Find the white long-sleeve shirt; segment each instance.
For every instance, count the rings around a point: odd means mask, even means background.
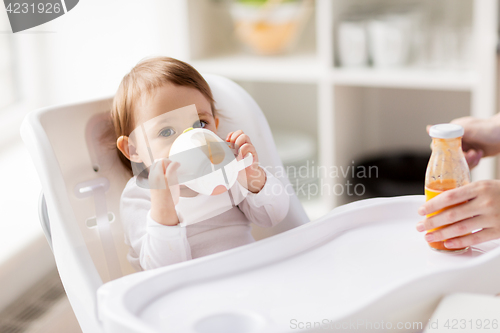
[[[248,191],[237,182],[233,186],[228,192],[214,196],[199,195],[195,197],[180,197],[176,209],[180,224],[173,226],[165,226],[154,221],[150,216],[151,201],[150,190],[137,185],[135,176],[130,179],[122,193],[120,204],[120,212],[125,234],[125,241],[129,246],[128,260],[137,271],[152,269],[204,256],[254,242],[251,232],[251,222],[264,227],[271,227],[282,221],[287,214],[289,206],[289,197],[281,181],[265,170],[267,179],[265,184],[259,193],[252,193]]]

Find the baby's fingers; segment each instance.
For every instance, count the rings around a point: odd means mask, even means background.
[[[165,172],[165,176],[164,176],[166,181],[169,186],[177,185],[178,183],[177,171],[180,166],[181,165],[177,162],[170,162],[166,167]]]
[[[235,147],[236,149],[240,149],[244,144],[251,144],[250,138],[245,134],[243,133],[237,137],[235,141]]]
[[[172,162],[171,160],[164,158],[163,159],[159,159],[155,160],[154,164],[157,164],[162,166],[162,170],[164,174],[166,170],[166,169]]]
[[[180,192],[180,187],[178,182],[177,171],[177,170],[180,166],[181,165],[177,162],[173,162],[168,165],[168,166],[165,173],[165,180],[166,180],[169,187],[172,199],[175,206],[179,202]]]
[[[252,155],[254,156],[254,160],[257,154],[256,153],[255,147],[250,143],[244,143],[240,148],[238,152],[238,159],[242,159],[248,155],[248,153],[252,153]]]
[[[150,167],[148,178],[149,185],[150,189],[166,189],[165,177],[164,176],[165,171],[166,167],[170,162],[171,161],[166,161],[162,159],[159,159],[154,162]]]
[[[243,134],[243,132],[242,130],[238,130],[234,132],[233,131],[229,137],[228,135],[228,140],[225,140],[231,143],[233,147],[235,146],[235,142],[238,137]]]

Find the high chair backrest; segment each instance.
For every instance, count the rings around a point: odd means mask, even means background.
[[[21,135],[29,150],[40,177],[49,217],[53,251],[62,281],[75,313],[84,332],[96,333],[102,330],[96,316],[96,290],[102,283],[135,272],[126,257],[128,249],[124,242],[124,236],[119,215],[119,201],[121,193],[130,176],[120,161],[112,142],[104,140],[103,134],[110,125],[109,116],[112,98],[42,109],[30,113],[25,119],[21,128]],[[218,111],[221,115],[218,133],[223,138],[231,131],[241,129],[249,135],[258,152],[261,165],[273,172],[291,189],[290,183],[282,171],[282,165],[267,122],[259,107],[250,95],[234,82],[216,75],[204,75],[212,90]],[[276,234],[307,222],[307,217],[297,197],[293,193],[288,215],[278,226],[268,229],[253,226],[252,233],[257,240]]]

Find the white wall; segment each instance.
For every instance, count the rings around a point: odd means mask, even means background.
[[[0,224],[0,287],[0,311],[20,295],[54,266],[54,260],[42,233],[37,214],[37,203],[40,192],[40,184],[33,165],[24,146],[20,141],[19,126],[24,115],[33,109],[61,103],[67,103],[114,94],[122,77],[141,59],[153,55],[167,55],[177,57],[183,42],[178,33],[179,24],[169,7],[172,2],[160,0],[82,0],[73,10],[53,21],[26,31],[10,35],[14,40],[15,62],[22,103],[10,109],[1,110],[0,115],[0,172],[5,178],[0,189],[0,209],[4,223]],[[6,19],[6,11],[0,10],[1,18]]]
[[[176,56],[179,42],[176,37],[178,26],[176,19],[170,13],[168,1],[156,0],[86,0],[79,2],[77,6],[65,15],[43,25],[14,35],[19,48],[19,67],[22,73],[21,81],[24,87],[30,87],[24,90],[25,95],[38,106],[71,102],[115,93],[122,76],[128,71],[142,58],[153,55],[165,55]]]

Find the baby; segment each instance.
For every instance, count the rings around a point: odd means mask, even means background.
[[[112,115],[120,158],[132,175],[132,170],[149,170],[146,181],[150,186],[141,186],[141,176],[144,172],[134,175],[128,182],[121,196],[120,213],[125,233],[125,241],[130,247],[128,259],[137,271],[148,270],[204,256],[254,242],[251,232],[251,222],[264,227],[271,227],[279,223],[288,214],[289,198],[281,181],[258,165],[258,155],[249,137],[241,130],[228,133],[225,139],[236,151],[238,161],[252,153],[254,163],[240,172],[234,185],[228,190],[224,187],[217,187],[210,196],[197,193],[185,186],[176,184],[177,172],[181,165],[168,159],[171,145],[177,137],[189,128],[203,128],[217,134],[219,119],[209,85],[193,67],[181,61],[166,57],[158,57],[145,60],[136,65],[123,79],[113,101]],[[139,139],[142,135],[132,135],[136,128],[145,131],[147,146]],[[180,112],[185,112],[180,117],[169,117]],[[164,186],[153,186],[159,182],[164,182]]]

